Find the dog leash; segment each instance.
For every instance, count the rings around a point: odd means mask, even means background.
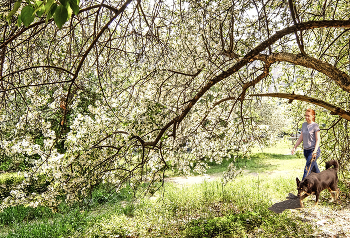
[[[312,157],[311,162],[310,160],[310,165],[307,171],[307,175],[305,176],[308,176],[312,165],[312,162],[316,159],[317,155],[317,152],[316,155]]]

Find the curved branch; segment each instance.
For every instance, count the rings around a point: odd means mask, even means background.
[[[123,134],[128,135],[128,133],[124,131],[116,131],[106,136],[102,139],[100,140],[91,147],[91,148],[95,148],[96,147],[102,142],[107,139],[116,134]]]
[[[41,25],[42,24],[43,24],[47,21],[43,20],[45,21],[40,21],[33,24],[27,27],[22,28],[20,31],[13,35],[8,39],[5,41],[0,45],[0,49],[4,48],[5,46],[18,37],[23,33],[28,30],[36,27]],[[52,22],[53,20],[54,19],[50,19],[49,22]]]
[[[15,86],[11,88],[7,89],[0,90],[0,94],[1,93],[9,91],[15,90],[23,88],[32,87],[42,86],[49,85],[57,84],[68,83],[72,81],[70,80],[65,80],[67,81],[51,82],[43,83],[30,85],[18,86],[17,87]],[[5,83],[11,84],[13,85],[12,83],[8,82]],[[2,81],[0,82],[4,82],[6,81]]]
[[[154,146],[159,142],[166,130],[176,122],[181,122],[191,109],[202,96],[213,86],[222,80],[227,78],[233,74],[238,71],[248,63],[254,61],[255,57],[259,55],[265,49],[283,37],[296,31],[313,29],[316,28],[327,28],[331,27],[338,28],[342,27],[346,28],[350,28],[350,20],[342,21],[344,20],[334,20],[332,21],[326,20],[322,21],[312,21],[299,23],[297,24],[278,31],[268,39],[264,41],[253,49],[231,67],[225,71],[220,74],[216,76],[200,89],[196,95],[189,102],[180,115],[176,117],[165,125],[160,131],[158,135],[154,141],[150,142],[145,142],[145,145]]]
[[[167,71],[171,72],[175,74],[178,74],[186,76],[195,77],[199,75],[200,72],[201,74],[202,69],[199,69],[196,73],[192,74],[185,73],[173,70],[168,69]]]
[[[103,7],[108,9],[114,12],[115,13],[119,12],[117,11],[119,10],[114,7],[106,4],[99,4],[97,5],[92,6],[82,9],[80,9],[79,14],[83,12],[88,11],[92,9],[98,8],[102,8]]]
[[[334,66],[328,63],[306,55],[297,54],[297,55],[289,53],[277,53],[268,56],[260,54],[255,57],[255,59],[263,60],[267,60],[272,63],[278,61],[288,62],[293,64],[302,66],[313,69],[324,74],[337,83],[338,86],[345,91],[350,93],[350,76],[340,70]]]
[[[50,68],[63,71],[64,72],[65,72],[74,76],[74,73],[71,72],[61,67],[46,65],[48,66],[35,66],[27,68],[12,72],[0,78],[0,80],[7,77],[15,74],[18,73],[29,70],[33,69],[42,68],[47,68],[51,69]]]
[[[98,40],[108,28],[111,23],[121,14],[132,1],[133,0],[127,0],[116,13],[104,26],[96,36],[84,54],[79,62],[74,75],[71,81],[66,98],[66,105],[68,105],[69,96],[70,96],[72,88],[75,83],[76,78],[77,79],[81,69],[88,55],[93,48],[97,42]],[[65,121],[65,119],[67,110],[64,111],[63,120],[63,124]],[[63,129],[63,125],[62,123],[62,127]]]
[[[311,103],[317,105],[326,109],[330,111],[332,115],[338,115],[347,120],[350,121],[350,112],[345,110],[341,108],[321,100],[306,96],[302,95],[289,94],[283,93],[270,93],[266,94],[252,94],[249,96],[260,96],[258,97],[264,96],[271,97],[284,98],[292,100],[297,100]]]

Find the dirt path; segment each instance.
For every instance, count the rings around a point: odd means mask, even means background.
[[[319,230],[314,236],[317,237],[350,237],[350,204],[341,204],[340,207],[334,208],[329,207],[325,207],[320,205],[317,207],[308,207],[304,209],[296,210],[291,210],[295,215],[302,218],[306,222],[310,223]]]
[[[165,182],[172,182],[181,185],[189,185],[201,183],[205,181],[213,181],[222,177],[222,174],[216,174],[212,175],[208,175],[194,176],[183,177],[185,176],[179,177],[175,177],[167,178],[166,177]]]
[[[190,185],[204,182],[205,181],[213,181],[217,179],[222,178],[222,173],[216,173],[218,174],[213,174],[209,175],[205,174],[206,175],[192,176],[187,176],[173,177],[167,178],[166,177],[165,182],[172,182],[181,185]],[[260,175],[267,175],[270,177],[278,177],[284,175],[282,176],[293,174],[297,174],[298,170],[290,170],[276,171],[272,171],[261,173],[251,172],[248,170],[243,170],[243,174],[252,176],[256,177]]]

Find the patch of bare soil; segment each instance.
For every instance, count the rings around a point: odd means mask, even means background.
[[[194,184],[201,183],[205,181],[213,181],[223,176],[220,174],[216,174],[214,175],[207,175],[195,176],[191,176],[183,177],[185,176],[179,177],[175,177],[167,178],[166,177],[165,182],[172,182],[181,185],[189,185]]]
[[[348,204],[346,205],[341,205],[337,208],[327,207],[319,205],[316,207],[308,207],[303,209],[297,210],[291,210],[295,215],[302,218],[302,220],[311,224],[319,230],[314,234],[314,237],[350,237],[350,205]]]
[[[213,181],[217,179],[222,178],[222,173],[217,173],[219,174],[206,175],[208,174],[197,176],[187,176],[173,177],[167,178],[166,177],[165,182],[172,182],[181,185],[189,185],[194,184],[201,183],[205,181]],[[266,174],[273,177],[280,176],[284,176],[290,174],[294,174],[298,172],[298,171],[291,170],[285,171],[272,171],[261,173],[259,175]],[[243,170],[243,174],[257,177],[259,174],[254,172],[250,172],[247,170]]]

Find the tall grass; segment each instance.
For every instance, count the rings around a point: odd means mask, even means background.
[[[170,183],[155,194],[156,197],[134,200],[129,195],[131,191],[125,189],[122,194],[115,194],[106,200],[100,198],[107,196],[103,189],[96,191],[89,210],[84,211],[84,207],[77,207],[71,210],[65,206],[59,213],[53,213],[43,207],[41,213],[22,207],[12,211],[12,215],[17,218],[11,221],[2,222],[3,232],[7,231],[0,237],[116,237],[243,237],[247,236],[266,237],[307,237],[312,232],[311,227],[296,218],[289,211],[281,214],[276,214],[268,209],[275,201],[284,199],[287,194],[295,189],[294,177],[276,177],[271,179],[268,175],[259,175],[257,176],[242,176],[224,185],[219,180],[186,186],[180,186]],[[29,217],[23,215],[28,213],[33,214]]]
[[[84,237],[111,237],[115,236],[124,237],[226,237],[242,237],[247,236],[270,237],[306,237],[313,232],[311,227],[296,218],[289,211],[281,214],[276,214],[268,209],[272,204],[274,200],[284,199],[288,193],[295,189],[295,185],[291,183],[292,178],[275,178],[271,181],[267,176],[257,177],[250,176],[248,177],[241,177],[223,186],[220,180],[179,187],[173,184],[167,184],[163,191],[159,191],[156,198],[145,198],[138,202],[132,202],[111,208],[112,212],[102,214],[100,209],[100,218],[84,231]],[[133,211],[125,213],[126,208]]]

